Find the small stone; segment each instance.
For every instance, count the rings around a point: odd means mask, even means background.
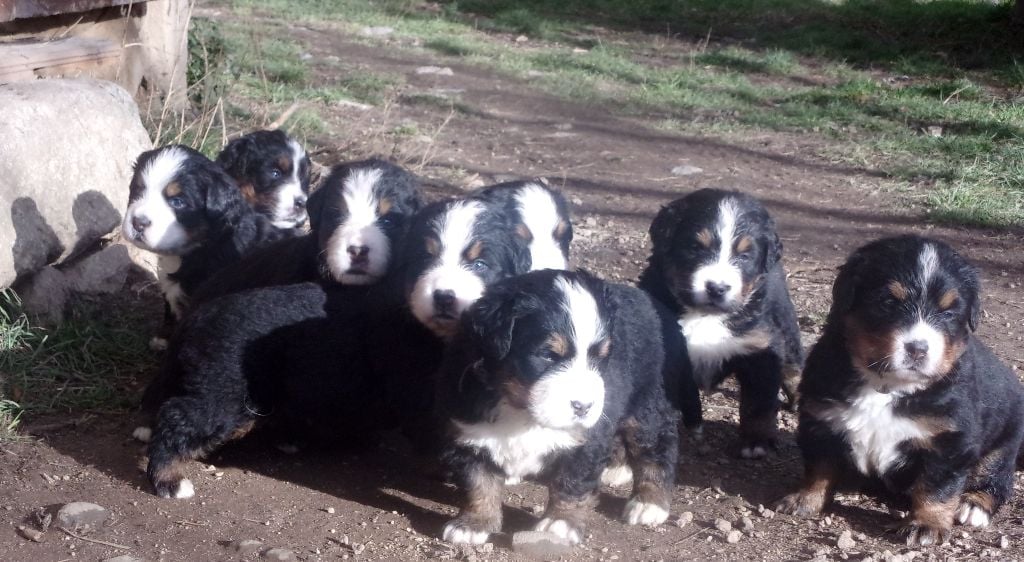
[[[382,26],[376,26],[372,27],[365,27],[361,30],[361,34],[365,36],[372,37],[381,37],[389,35],[393,33],[394,29],[390,27]]]
[[[478,550],[483,553],[491,553],[494,551],[494,547],[493,543],[486,543],[480,546],[479,545]]]
[[[585,49],[577,47],[578,48],[574,48],[572,52],[575,54],[581,54],[589,52],[587,51],[589,50]]]
[[[449,67],[424,66],[416,68],[415,73],[422,75],[429,75],[452,76],[454,71]]]
[[[699,174],[703,172],[703,169],[701,168],[689,165],[675,166],[671,170],[672,175],[679,176],[687,176]]]
[[[99,562],[143,562],[143,560],[129,555],[121,555],[111,558],[103,559]]]
[[[714,525],[717,530],[724,532],[728,532],[732,530],[732,524],[728,521],[724,519],[720,518],[714,521]]]
[[[759,516],[766,519],[770,519],[774,518],[775,514],[773,510],[766,508],[761,508],[758,512]]]
[[[743,531],[748,532],[752,531],[754,529],[754,525],[752,521],[749,517],[745,516],[740,519],[740,527]]]
[[[683,528],[694,520],[694,513],[687,511],[680,514],[677,520],[677,527]]]
[[[87,532],[95,529],[102,525],[111,515],[110,511],[99,505],[87,502],[72,502],[61,507],[57,513],[56,518],[58,525],[72,531],[79,532]]]
[[[928,135],[932,137],[942,137],[943,133],[943,127],[939,126],[928,126],[926,130]]]
[[[245,554],[255,552],[261,548],[263,543],[260,541],[251,539],[235,540],[231,543],[231,547],[238,552]]]
[[[512,548],[513,552],[540,559],[556,559],[560,557],[569,555],[573,551],[573,546],[569,541],[550,533],[531,531],[523,531],[512,534]]]
[[[17,528],[18,532],[25,538],[34,542],[38,543],[43,542],[43,538],[44,534],[41,532],[27,527],[20,524]]]
[[[1009,536],[1003,535],[999,537],[999,548],[1002,549],[1006,549],[1010,547],[1010,541],[1008,537]]]
[[[529,40],[527,36],[523,35],[520,35],[515,38],[515,42],[518,43],[523,43],[528,41]]]
[[[726,542],[730,544],[734,544],[739,542],[743,535],[739,530],[732,530],[728,532],[726,538]]]
[[[856,545],[856,541],[854,539],[850,530],[844,530],[839,536],[837,542],[837,546],[840,550],[844,550],[844,551],[853,549]]]
[[[324,510],[329,514],[334,514],[335,512],[335,508],[331,507],[328,507]]]
[[[291,550],[282,548],[272,548],[263,553],[263,558],[273,562],[297,562],[297,557]]]
[[[300,54],[299,58],[301,61],[305,61],[310,60],[313,58],[313,54],[306,52]]]

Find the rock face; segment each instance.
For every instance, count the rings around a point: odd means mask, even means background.
[[[118,227],[127,202],[129,182],[135,157],[152,146],[139,117],[138,108],[128,93],[113,83],[103,81],[51,79],[0,85],[0,212],[0,287],[11,285],[15,279],[32,275],[45,266],[82,253]]]
[[[88,502],[72,502],[61,507],[58,511],[56,517],[57,525],[74,532],[86,532],[97,529],[110,517],[111,513],[104,507]]]

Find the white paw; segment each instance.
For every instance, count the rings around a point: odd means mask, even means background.
[[[984,510],[978,507],[968,503],[963,503],[959,508],[956,518],[960,524],[983,528],[988,526],[990,522],[990,515]]]
[[[445,541],[457,544],[465,544],[480,545],[486,543],[490,533],[486,531],[479,531],[471,528],[456,520],[448,523],[444,528],[442,537]]]
[[[522,482],[522,478],[518,476],[508,476],[505,480],[505,485],[510,485],[508,486],[517,485]]]
[[[740,452],[741,457],[745,459],[757,459],[764,458],[767,454],[765,447],[759,446],[751,446],[743,447]]]
[[[174,496],[175,499],[186,499],[194,497],[195,493],[194,487],[192,483],[189,479],[183,479],[179,484]]]
[[[162,352],[167,350],[168,344],[168,339],[154,336],[149,342],[149,348],[153,351],[158,352]]]
[[[582,541],[581,533],[568,522],[560,519],[543,518],[535,527],[535,531],[551,533],[573,544],[580,544]]]
[[[649,503],[645,503],[633,497],[626,505],[624,512],[624,518],[628,524],[633,525],[656,526],[665,522],[669,515],[668,511],[655,504]]]
[[[151,439],[152,435],[152,428],[145,426],[139,426],[134,429],[132,433],[132,437],[137,440],[144,443],[149,443]]]
[[[289,455],[296,454],[300,451],[300,448],[296,445],[292,443],[277,443],[274,447],[281,452]]]
[[[610,487],[624,487],[632,483],[633,475],[632,469],[626,464],[616,466],[607,468],[601,473],[601,482]]]

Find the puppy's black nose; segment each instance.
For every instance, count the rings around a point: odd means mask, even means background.
[[[368,255],[369,251],[369,247],[364,245],[361,246],[351,245],[347,249],[349,256],[353,259],[364,258]]]
[[[906,352],[912,359],[919,360],[923,359],[927,356],[929,348],[928,343],[924,340],[916,340],[914,341],[906,342],[904,345]]]
[[[450,290],[434,290],[433,297],[434,305],[438,312],[452,312],[454,309],[456,298],[454,291]]]
[[[720,300],[727,294],[731,287],[731,286],[725,283],[708,281],[705,286],[708,296],[713,300]]]
[[[147,227],[151,225],[151,221],[147,218],[137,216],[132,218],[131,224],[136,231],[140,233],[144,231]]]
[[[592,406],[592,403],[585,403],[580,401],[572,400],[570,404],[576,417],[582,418],[588,413]]]
[[[294,198],[294,205],[296,209],[301,209],[305,208],[307,200],[307,196],[301,195]]]

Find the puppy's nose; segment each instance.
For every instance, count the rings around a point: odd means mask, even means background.
[[[915,341],[906,342],[904,345],[906,352],[912,359],[919,360],[924,359],[927,355],[929,348],[928,343],[924,340],[913,340]]]
[[[580,418],[585,417],[591,408],[593,404],[588,402],[588,403],[583,402],[574,400],[570,402],[570,404],[576,417]]]
[[[132,226],[136,231],[140,233],[144,231],[147,227],[151,225],[151,221],[146,217],[134,216],[131,222]]]
[[[720,282],[708,281],[705,287],[708,295],[713,301],[721,300],[728,292],[731,288],[731,286],[725,283]]]
[[[364,258],[368,255],[369,251],[369,247],[364,245],[356,246],[358,245],[350,245],[347,249],[349,256],[353,259]]]
[[[434,305],[438,312],[450,312],[454,310],[456,298],[454,291],[450,290],[434,290],[433,297]]]
[[[307,196],[303,195],[295,196],[294,203],[294,207],[297,209],[301,209],[305,208],[307,200]]]

